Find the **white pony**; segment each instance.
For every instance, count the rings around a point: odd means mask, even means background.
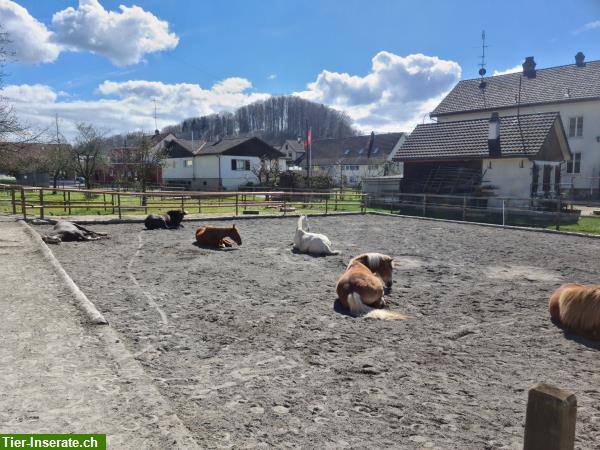
[[[308,218],[304,215],[303,215],[299,217],[297,224],[297,228],[294,239],[294,249],[301,253],[305,253],[316,256],[335,255],[339,254],[339,251],[333,251],[331,248],[332,245],[330,240],[323,234],[313,233],[309,232]],[[305,230],[304,223],[306,226],[306,232]]]

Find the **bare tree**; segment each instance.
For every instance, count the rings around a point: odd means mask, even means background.
[[[167,152],[165,147],[158,147],[154,145],[150,138],[142,132],[132,135],[134,145],[129,153],[128,158],[134,172],[137,173],[137,178],[142,192],[146,192],[148,182],[159,169],[162,165],[163,160],[167,157]]]
[[[100,166],[104,159],[105,155],[106,144],[104,140],[104,133],[91,124],[79,123],[75,125],[78,133],[76,137],[74,145],[72,149],[73,157],[73,162],[77,173],[85,178],[85,185],[87,189],[91,189],[91,181],[96,169]]]
[[[62,134],[59,129],[58,115],[55,118],[55,137],[52,139],[53,143],[47,147],[47,150],[45,156],[44,168],[48,171],[53,183],[53,188],[57,189],[59,177],[63,176],[73,168],[74,164],[72,148],[67,142],[66,138]]]
[[[252,166],[250,170],[258,178],[260,185],[276,185],[279,179],[281,171],[280,171],[278,159],[270,159],[266,157],[261,158],[259,164]]]

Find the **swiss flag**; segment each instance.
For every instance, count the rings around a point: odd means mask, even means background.
[[[305,147],[308,148],[311,144],[311,129],[310,127],[307,131],[307,136],[305,142]]]

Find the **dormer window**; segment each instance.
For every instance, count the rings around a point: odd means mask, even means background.
[[[578,116],[576,117],[570,117],[569,120],[569,132],[568,136],[571,137],[582,137],[583,123],[583,116]]]

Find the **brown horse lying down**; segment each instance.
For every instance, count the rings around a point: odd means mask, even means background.
[[[384,282],[386,287],[390,288],[392,283],[393,257],[378,253],[366,253],[353,258],[350,262],[346,270],[339,278],[336,286],[337,294],[342,305],[348,309],[355,316],[363,316],[367,318],[386,320],[405,320],[409,318],[401,313],[377,308],[382,308],[386,305],[383,298],[384,292]]]
[[[596,340],[600,340],[600,285],[591,286],[587,286],[571,283],[560,286],[551,296],[549,302],[549,309],[551,317],[555,322],[562,325],[569,330],[588,339]]]
[[[47,243],[58,244],[62,242],[75,241],[84,241],[97,240],[107,236],[107,233],[97,232],[92,231],[85,228],[80,225],[66,221],[58,221],[54,226],[51,235],[42,235],[42,240]]]
[[[234,224],[231,228],[221,227],[215,227],[207,226],[199,227],[196,231],[196,241],[199,245],[215,247],[219,248],[232,247],[233,243],[225,238],[229,237],[238,245],[242,245],[242,240]]]

